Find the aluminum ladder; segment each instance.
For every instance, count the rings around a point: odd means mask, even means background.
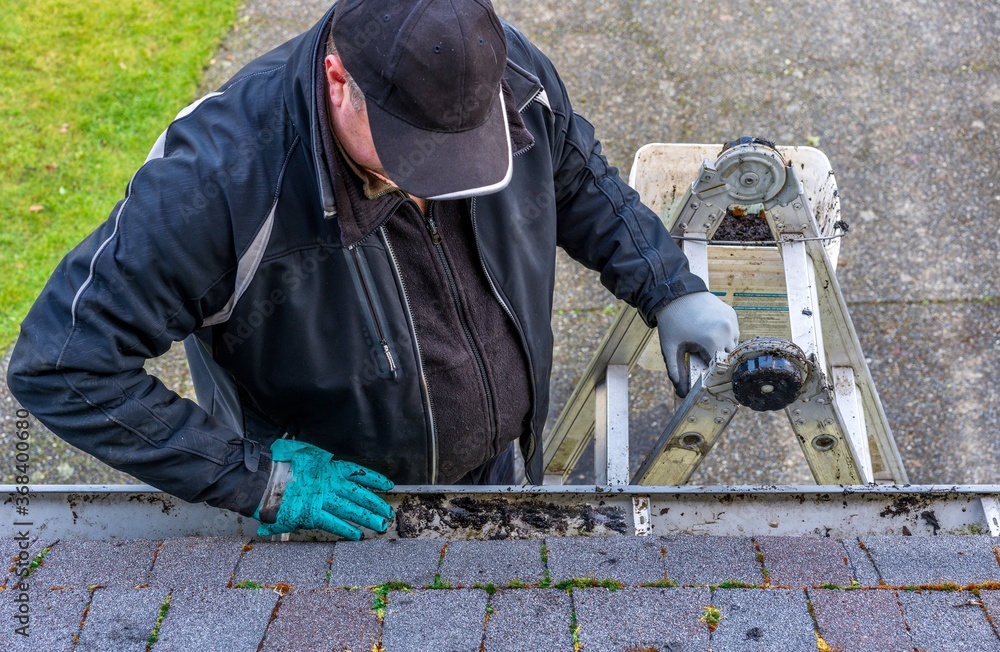
[[[597,485],[685,485],[742,405],[761,411],[784,411],[817,485],[857,485],[875,483],[907,484],[905,471],[835,275],[840,236],[844,233],[835,179],[826,155],[810,147],[777,147],[762,139],[745,137],[722,146],[659,144],[647,145],[638,151],[629,181],[647,205],[657,211],[688,257],[691,270],[705,280],[709,289],[735,308],[740,319],[741,343],[731,354],[719,353],[707,367],[692,359],[690,391],[635,474],[630,474],[628,447],[628,375],[636,365],[664,371],[658,340],[631,306],[619,313],[544,443],[547,484],[563,484],[593,436]]]

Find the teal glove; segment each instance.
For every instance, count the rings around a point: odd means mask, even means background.
[[[290,467],[287,482],[283,487],[267,487],[264,502],[269,494],[282,493],[274,524],[262,523],[257,532],[261,537],[304,529],[320,529],[350,540],[361,540],[362,533],[353,523],[378,532],[385,532],[394,513],[389,504],[369,490],[387,491],[393,488],[394,483],[382,475],[354,463],[334,459],[332,454],[308,443],[279,438],[271,446],[272,464],[288,463]],[[260,507],[255,516],[259,519]],[[272,470],[272,479],[277,475]]]
[[[734,309],[709,292],[696,292],[679,297],[672,301],[657,314],[658,334],[669,377],[679,398],[685,398],[690,388],[689,370],[684,354],[698,355],[709,365],[718,351],[731,352],[739,343],[739,323]]]

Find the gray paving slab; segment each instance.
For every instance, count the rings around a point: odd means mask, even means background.
[[[146,583],[153,562],[154,554],[160,542],[155,540],[135,539],[131,540],[76,540],[62,541],[52,546],[51,551],[45,556],[43,565],[31,576],[32,583],[37,587],[87,588],[95,585],[105,587],[132,588]]]
[[[271,586],[281,583],[290,585],[297,589],[309,589],[327,586],[329,572],[334,549],[334,543],[302,542],[254,542],[245,549],[233,575],[234,584],[243,581],[251,581]]]
[[[896,591],[897,595],[915,647],[930,652],[994,652],[1000,649],[1000,641],[988,620],[979,600],[972,593],[964,591],[949,592],[945,591]]]
[[[872,589],[843,590],[811,589],[808,593],[819,632],[830,649],[840,652],[912,652],[914,647],[895,596],[891,591]]]
[[[95,591],[74,652],[145,652],[163,603],[169,592],[165,589],[141,589],[109,588]]]
[[[448,590],[418,590],[411,592],[391,592],[383,626],[383,644],[388,652],[478,652],[482,641],[488,594],[480,589],[452,589]]]
[[[743,485],[800,484],[814,484],[814,480],[800,447],[783,413],[759,413],[740,408],[719,442],[713,448],[711,453],[693,474],[690,483],[695,484],[720,484],[731,483]],[[657,415],[657,420],[661,425],[656,430],[658,434],[666,424],[662,415]],[[665,381],[659,380],[663,385],[662,392],[670,391]],[[642,415],[637,415],[636,419],[644,419]]]
[[[296,0],[287,4],[271,0],[259,0],[243,5],[235,25],[207,66],[199,90],[200,94],[213,91],[230,78],[255,57],[268,51],[312,26],[329,8],[332,3],[321,0]]]
[[[521,652],[525,650],[545,650],[570,652],[573,648],[571,628],[571,601],[567,592],[554,589],[517,589],[499,591],[490,598],[484,638],[483,652]]]
[[[948,482],[971,484],[992,484],[998,481],[997,467],[1000,460],[1000,438],[991,435],[1000,429],[1000,301],[987,302],[911,304],[873,304],[851,305],[851,313],[911,482],[918,483]]]
[[[921,293],[934,299],[959,299],[996,295],[990,276],[998,249],[995,227],[982,220],[983,214],[996,209],[996,201],[987,188],[1000,175],[1000,164],[987,150],[989,136],[1000,126],[991,101],[982,91],[997,79],[995,70],[968,71],[960,74],[925,69],[885,88],[885,92],[867,100],[872,117],[861,121],[869,129],[855,152],[839,151],[838,182],[850,191],[844,204],[845,216],[861,229],[873,232],[860,234],[844,269],[844,283],[857,299],[919,301]],[[860,92],[874,90],[878,77],[874,71],[858,71],[842,76]],[[873,174],[863,156],[874,151],[889,159],[893,175]],[[946,209],[949,219],[925,219],[923,207],[936,204]],[[847,125],[836,125],[823,130],[841,143],[847,142]],[[817,87],[817,99],[835,105],[832,87]],[[933,93],[919,93],[920,87],[950,94],[951,101],[942,104]],[[932,162],[944,158],[961,162],[962,171],[950,165],[939,167]],[[832,110],[844,116],[851,110],[838,107]],[[847,91],[839,102],[850,101],[852,93]]]
[[[763,554],[763,563],[769,575],[770,584],[779,586],[798,587],[818,586],[827,583],[846,586],[850,584],[851,578],[849,562],[841,542],[835,539],[812,537],[765,537],[755,538]]]
[[[1000,566],[994,551],[996,540],[988,536],[969,535],[965,536],[930,536],[895,537],[887,536],[861,537],[884,582],[892,586],[935,584],[950,582],[964,586],[973,583],[1000,581]]]
[[[689,38],[724,39],[734,24],[753,30],[778,32],[760,42],[747,39],[737,40],[731,52],[722,52],[712,63],[718,66],[734,66],[743,61],[752,61],[761,68],[770,65],[778,72],[786,65],[770,48],[781,34],[782,54],[792,57],[807,57],[817,66],[832,67],[842,62],[871,67],[902,68],[917,61],[936,67],[957,66],[977,54],[974,43],[984,47],[991,23],[976,14],[957,16],[938,4],[907,5],[898,10],[897,19],[906,24],[900,28],[907,40],[898,43],[891,28],[872,13],[872,6],[860,0],[839,1],[817,5],[800,5],[784,0],[763,6],[745,5],[723,2],[711,3],[721,12],[691,26]],[[646,26],[646,31],[684,38],[683,25],[664,21],[663,17],[677,16],[672,12],[651,12],[651,5],[644,5],[642,15],[661,22]],[[690,51],[677,54],[690,67],[705,63]],[[788,30],[784,26],[789,16],[810,28],[803,30]],[[973,43],[960,43],[956,37],[959,32],[968,33]],[[954,48],[952,52],[937,53],[928,51],[935,47]],[[985,3],[971,2],[970,9],[985,8]]]
[[[223,588],[229,585],[247,540],[227,537],[179,537],[165,540],[157,553],[148,584],[152,587],[178,588],[183,587],[202,587]]]
[[[371,540],[356,542],[337,542],[334,549],[329,587],[370,587],[392,581],[403,581],[417,588],[431,584],[438,572],[444,541],[424,539],[401,539],[397,540]]]
[[[611,537],[554,537],[546,539],[548,568],[553,583],[576,578],[590,578],[600,580],[617,580],[628,587],[664,579],[663,552],[660,540],[646,537],[615,536]]]
[[[156,652],[187,652],[191,650],[227,652],[257,652],[279,596],[275,591],[266,589],[207,589],[179,588],[172,592],[169,610],[161,625],[158,641],[155,646]]]
[[[912,71],[905,80],[880,89],[881,71],[868,69],[814,70],[794,85],[782,74],[757,74],[752,84],[738,84],[747,77],[745,69],[728,67],[678,82],[678,93],[691,97],[706,85],[733,88],[725,99],[701,105],[696,126],[713,140],[726,139],[727,114],[744,112],[751,102],[771,103],[775,110],[760,112],[742,127],[756,134],[770,134],[779,142],[803,145],[809,136],[821,139],[821,147],[832,160],[843,199],[843,217],[858,228],[846,242],[844,285],[850,300],[917,301],[925,297],[951,300],[994,295],[989,276],[997,251],[995,227],[982,220],[981,211],[995,210],[995,199],[983,189],[1000,174],[998,164],[983,148],[971,124],[992,111],[992,103],[983,96],[982,89],[996,77],[992,70],[958,75],[928,70]],[[935,204],[948,207],[949,220],[926,219],[923,207]],[[963,161],[964,173],[933,165],[938,155]],[[919,87],[952,93],[955,100],[945,105],[932,94],[918,92]],[[792,119],[782,114],[784,106],[817,107],[798,111]],[[869,115],[858,115],[856,103],[863,102]],[[984,230],[992,236],[990,242],[977,241]],[[891,173],[873,166],[881,162],[891,166]],[[999,124],[990,118],[987,133]]]
[[[709,629],[706,623],[700,621],[704,614],[704,607],[710,604],[711,594],[708,588],[629,588],[613,591],[602,588],[575,589],[572,596],[579,630],[579,640],[584,650],[707,650],[709,643]]]
[[[492,584],[497,587],[506,587],[512,580],[534,585],[544,577],[544,569],[541,558],[541,540],[498,540],[496,541],[450,541],[440,567],[441,579],[456,585],[468,587],[478,584]]]
[[[381,624],[372,609],[373,594],[367,590],[334,590],[324,589],[302,590],[296,589],[282,598],[275,618],[269,626],[260,652],[300,652],[306,650],[373,650],[379,639]]]
[[[813,482],[805,459],[783,413],[759,413],[740,409],[723,435],[692,475],[690,484],[716,485],[725,483],[746,484],[809,484]],[[629,377],[630,399],[629,419],[630,435],[630,468],[637,469],[654,448],[673,415],[676,403],[673,387],[665,372],[634,368]],[[584,460],[589,464],[593,454],[589,450]]]
[[[21,592],[7,590],[0,593],[0,650],[7,652],[68,652],[74,649],[74,638],[80,633],[81,621],[91,594],[85,590],[47,590],[36,587],[29,588],[27,601],[23,600]],[[24,615],[23,604],[28,604],[28,628],[23,636],[17,630],[25,625],[15,617]]]
[[[814,626],[808,611],[805,592],[801,590],[767,589],[717,589],[713,594],[712,603],[720,611],[721,619],[711,638],[712,652],[754,652],[768,650],[815,650],[816,644]]]
[[[861,585],[866,587],[879,586],[880,582],[880,577],[869,555],[868,551],[863,548],[863,543],[854,537],[853,539],[845,539],[841,542],[848,560],[852,575]]]
[[[667,578],[683,585],[707,585],[730,581],[756,585],[764,584],[764,580],[752,540],[748,537],[719,537],[713,536],[679,535],[660,538],[665,552],[663,558]]]

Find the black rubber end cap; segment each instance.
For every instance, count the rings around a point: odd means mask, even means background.
[[[732,378],[734,395],[739,403],[757,411],[777,411],[786,407],[797,399],[805,380],[802,370],[791,361],[783,357],[766,354],[743,362],[734,370]]]

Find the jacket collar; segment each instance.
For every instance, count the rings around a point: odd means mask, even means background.
[[[336,8],[334,4],[313,27],[298,37],[286,63],[285,103],[296,131],[303,136],[302,143],[312,159],[321,193],[321,199],[325,218],[330,219],[337,217],[337,202],[335,198],[335,183],[330,174],[331,166],[324,147],[322,130],[325,117],[320,115],[316,97],[325,84],[323,56],[333,14]],[[511,94],[518,111],[522,110],[544,91],[537,77],[508,58],[504,77],[511,90]],[[525,147],[514,144],[515,152]]]

